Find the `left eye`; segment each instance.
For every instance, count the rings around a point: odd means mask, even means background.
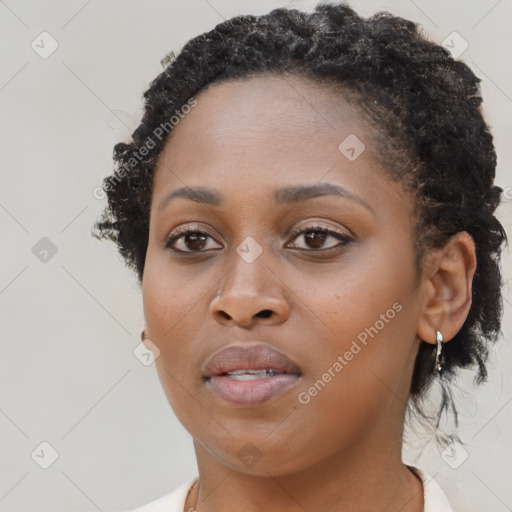
[[[319,250],[324,249],[330,249],[339,246],[345,245],[351,241],[349,237],[338,232],[321,227],[310,227],[296,233],[295,241],[302,235],[306,244],[309,244],[309,247],[297,247],[300,249]],[[328,247],[322,247],[329,238],[339,242]],[[292,245],[297,248],[295,244]]]

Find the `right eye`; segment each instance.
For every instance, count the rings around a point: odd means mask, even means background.
[[[208,233],[199,229],[190,227],[187,227],[182,229],[177,229],[167,240],[165,246],[167,248],[177,252],[190,253],[204,252],[208,250],[215,249],[215,247],[208,247],[208,240],[212,240],[216,242],[214,238]]]

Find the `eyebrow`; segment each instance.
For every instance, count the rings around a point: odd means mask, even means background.
[[[274,193],[274,198],[278,204],[295,204],[307,200],[328,195],[346,198],[353,201],[374,213],[373,208],[358,195],[344,187],[330,183],[319,183],[311,185],[297,185],[284,187],[277,189]],[[157,211],[160,211],[167,206],[170,202],[179,197],[184,198],[200,203],[207,204],[213,206],[220,206],[224,203],[224,198],[221,193],[213,189],[201,186],[193,186],[195,187],[183,186],[167,194],[158,206]]]

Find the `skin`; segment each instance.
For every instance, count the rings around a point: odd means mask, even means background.
[[[383,511],[423,512],[423,490],[420,480],[401,462],[401,445],[405,409],[420,339],[434,345],[437,328],[448,342],[462,326],[471,305],[471,284],[476,262],[473,240],[464,232],[454,236],[446,246],[425,256],[420,273],[415,266],[413,199],[380,167],[370,128],[355,106],[345,102],[341,94],[297,77],[262,76],[248,80],[232,80],[205,89],[196,97],[198,105],[173,129],[155,171],[148,248],[142,285],[146,336],[161,352],[155,362],[160,380],[174,413],[194,438],[200,480],[188,497],[185,510],[214,511]],[[251,344],[257,339],[285,353],[303,371],[296,387],[258,406],[237,408],[212,394],[202,378],[202,369],[208,356],[234,342]],[[402,307],[307,405],[299,403],[298,394],[307,390],[347,351],[363,330],[374,325],[396,302]],[[327,194],[295,204],[278,204],[273,198],[274,191],[282,186],[320,183],[342,185],[362,201]],[[221,206],[208,205],[181,197],[158,209],[167,194],[185,185],[214,188],[225,197]],[[184,236],[174,247],[190,252],[183,257],[164,245],[179,225],[206,230],[209,236],[202,245]],[[318,224],[352,239],[343,245],[331,234],[315,246],[303,234],[291,235],[293,227],[314,229]],[[337,147],[349,134],[356,134],[367,148],[352,162]],[[235,250],[248,237],[254,237],[263,252],[249,264]],[[260,458],[249,467],[237,454],[249,442]]]

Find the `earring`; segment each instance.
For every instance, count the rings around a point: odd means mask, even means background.
[[[442,374],[444,361],[443,348],[443,335],[438,329],[436,332],[436,351],[435,366],[437,371],[440,376]]]

